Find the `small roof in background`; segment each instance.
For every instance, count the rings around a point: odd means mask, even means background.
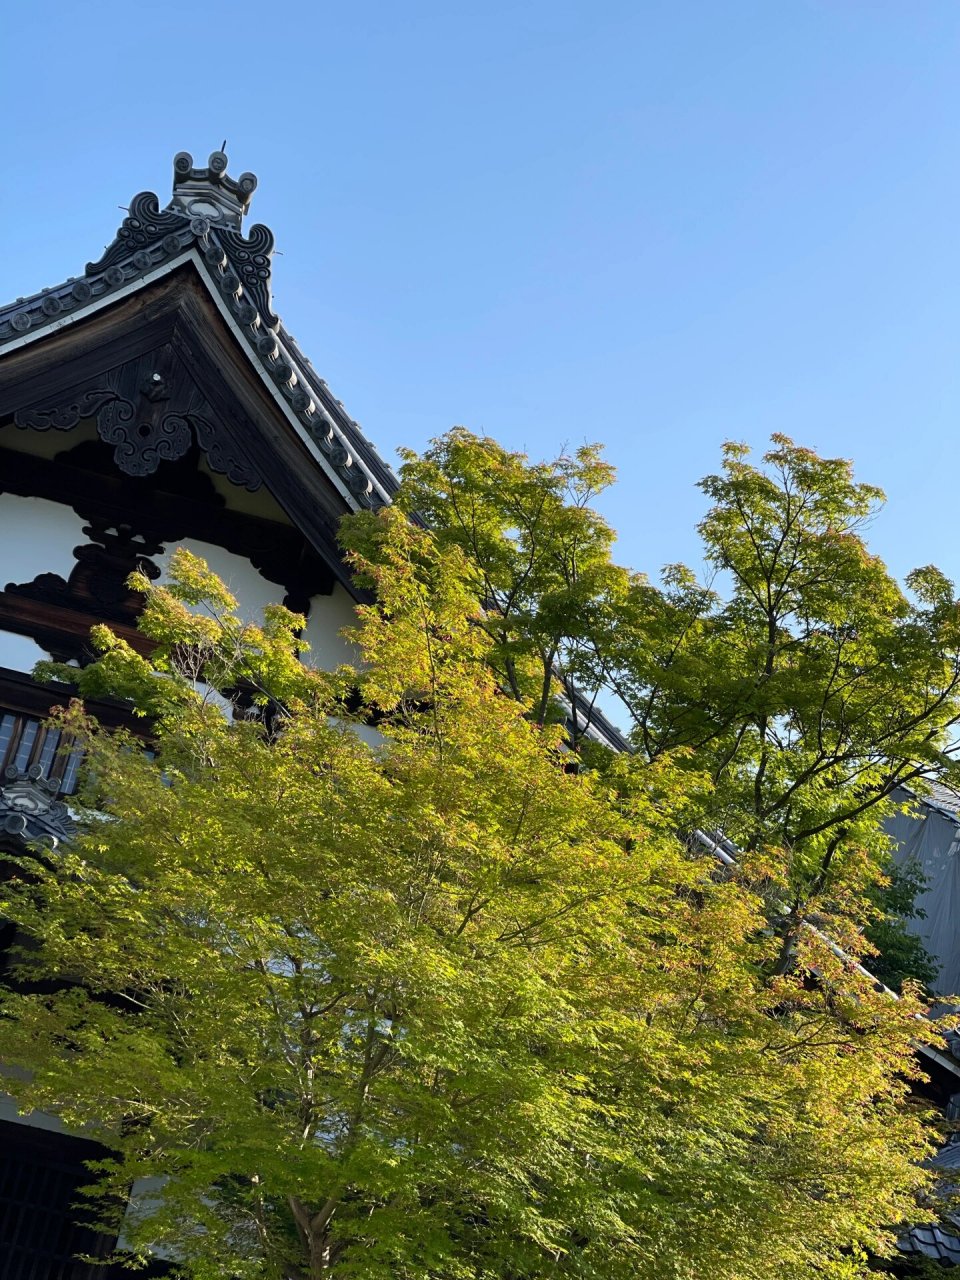
[[[905,786],[903,790],[908,792],[924,805],[934,809],[959,822],[960,822],[960,795],[955,790],[940,782],[932,780],[926,782],[923,794],[911,788]]]
[[[941,1226],[922,1226],[911,1228],[898,1242],[899,1248],[905,1253],[920,1254],[942,1263],[960,1266],[960,1223],[956,1224],[956,1230],[950,1230],[950,1220]],[[960,1134],[953,1138],[930,1160],[930,1166],[939,1170],[960,1168]]]

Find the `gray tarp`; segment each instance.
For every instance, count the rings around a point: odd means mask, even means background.
[[[916,905],[925,912],[926,918],[909,921],[907,928],[920,936],[929,952],[940,964],[940,974],[934,986],[938,993],[948,995],[960,994],[960,828],[956,820],[934,808],[918,803],[910,812],[894,816],[885,826],[898,844],[893,858],[899,866],[914,860],[927,882],[927,888],[918,895]]]

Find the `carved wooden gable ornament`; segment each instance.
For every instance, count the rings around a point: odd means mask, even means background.
[[[172,198],[164,209],[151,191],[135,195],[112,243],[84,275],[0,309],[0,410],[24,430],[67,432],[91,418],[102,440],[112,446],[115,465],[128,476],[145,476],[199,448],[211,468],[250,491],[266,483],[297,524],[310,503],[288,491],[312,487],[329,523],[345,511],[388,502],[396,482],[392,473],[309,364],[274,312],[271,295],[272,232],[258,223],[245,232],[242,223],[257,183],[252,173],[229,178],[225,153],[216,150],[201,169],[186,152],[175,156]]]

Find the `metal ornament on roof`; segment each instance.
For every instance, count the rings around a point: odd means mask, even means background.
[[[255,223],[245,235],[241,224],[258,181],[252,173],[244,173],[236,181],[226,174],[227,156],[221,151],[214,151],[205,168],[194,167],[191,155],[183,151],[174,158],[173,197],[163,209],[155,192],[142,192],[133,197],[115,237],[99,259],[86,265],[84,276],[0,310],[0,342],[48,325],[134,281],[194,246],[217,277],[221,292],[240,322],[256,326],[260,337],[277,330],[279,321],[272,308],[270,288],[274,237],[268,227]]]
[[[222,149],[211,153],[206,168],[194,168],[191,154],[184,151],[175,155],[172,207],[176,207],[191,218],[206,218],[218,225],[240,227],[242,219],[248,210],[251,198],[257,187],[257,178],[253,173],[245,172],[235,181],[227,175],[228,158]]]

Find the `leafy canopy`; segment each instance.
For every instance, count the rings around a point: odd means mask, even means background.
[[[590,505],[613,478],[595,446],[541,465],[458,428],[435,443],[422,458],[407,455],[397,502],[404,511],[425,514],[440,548],[462,552],[469,580],[487,605],[482,619],[499,679],[545,721],[559,680],[574,705],[569,725],[573,741],[589,752],[582,712],[599,698],[630,726],[638,769],[667,756],[710,778],[701,820],[706,829],[755,854],[770,850],[788,885],[781,899],[782,967],[791,964],[797,931],[811,920],[826,924],[851,951],[860,949],[859,931],[877,911],[876,877],[888,860],[882,820],[929,776],[953,777],[960,702],[960,610],[951,583],[933,566],[914,571],[903,590],[863,539],[883,494],[855,480],[850,462],[823,458],[779,435],[758,465],[741,445],[726,445],[721,470],[700,483],[710,506],[699,527],[707,576],[702,580],[682,564],[666,567],[658,584],[613,562],[611,529]],[[351,536],[367,556],[376,556],[376,521],[359,516]],[[914,950],[908,961],[918,976],[929,977],[929,962]],[[905,961],[912,949],[904,936],[899,947]]]
[[[132,1182],[154,1178],[124,1226],[133,1258],[168,1248],[193,1278],[527,1280],[852,1278],[863,1273],[865,1251],[890,1252],[895,1223],[928,1219],[930,1120],[908,1100],[921,1002],[908,982],[900,1002],[879,990],[812,929],[791,928],[791,964],[780,964],[785,930],[770,927],[823,866],[766,813],[777,777],[782,792],[807,771],[793,822],[839,811],[830,788],[856,787],[845,756],[823,775],[787,723],[792,654],[782,602],[770,681],[756,637],[762,604],[725,605],[675,572],[661,590],[611,565],[609,531],[586,503],[606,475],[592,451],[541,470],[461,433],[409,468],[397,507],[352,523],[353,564],[375,589],[375,602],[358,609],[358,668],[326,674],[301,665],[298,618],[276,607],[255,627],[201,562],[178,552],[167,589],[142,581],[150,661],[102,630],[100,661],[78,675],[83,692],[122,694],[153,720],[151,757],[131,738],[103,733],[75,707],[67,718],[89,754],[86,831],[69,851],[22,861],[0,905],[29,938],[0,1018],[0,1053],[22,1069],[8,1082],[21,1107],[49,1110],[114,1149],[99,1186],[106,1222]],[[615,757],[580,749],[553,719],[555,664],[571,689],[601,677],[649,713],[636,719],[638,753]],[[924,604],[932,619],[872,590],[884,618],[863,625],[872,645],[913,621],[912,670],[952,617],[944,600]],[[682,838],[719,805],[743,843],[742,865],[728,871]],[[837,819],[847,832],[833,862],[865,868],[864,816]],[[840,922],[863,886],[851,874],[818,894]],[[771,763],[778,735],[790,734],[807,764]],[[468,486],[477,512],[465,522],[441,487]],[[839,619],[841,595],[808,574],[815,587]],[[853,733],[825,713],[824,742]],[[854,724],[892,722],[864,702]],[[432,532],[407,519],[406,510],[429,514]],[[860,561],[843,544],[831,563]]]

